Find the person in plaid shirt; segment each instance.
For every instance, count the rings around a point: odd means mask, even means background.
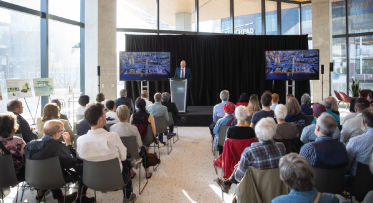
[[[227,179],[219,177],[216,181],[221,187],[224,192],[228,193],[231,186],[234,182],[236,184],[240,182],[244,176],[248,167],[252,166],[258,169],[263,170],[277,168],[279,164],[280,158],[286,154],[286,149],[283,143],[273,141],[273,137],[275,136],[277,126],[273,119],[274,118],[263,118],[259,121],[255,127],[255,133],[260,142],[253,143],[242,152],[241,158],[237,165],[236,164],[235,169],[231,176]]]

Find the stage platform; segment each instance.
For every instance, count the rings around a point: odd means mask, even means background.
[[[180,113],[180,115],[187,118],[186,122],[178,121],[178,126],[208,126],[212,123],[213,107],[214,106],[188,106],[187,112],[185,113]]]

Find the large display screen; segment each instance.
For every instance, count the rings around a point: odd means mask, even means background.
[[[265,51],[265,63],[266,79],[269,80],[319,80],[319,50],[291,50],[287,51]]]
[[[128,52],[120,51],[119,54],[120,73],[120,77],[119,77],[121,81],[127,80],[142,80],[146,81],[153,80],[167,80],[170,76],[170,52]]]

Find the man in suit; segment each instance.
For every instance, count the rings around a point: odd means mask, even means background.
[[[174,124],[178,121],[176,120],[180,120],[184,122],[186,121],[186,119],[185,117],[181,117],[179,114],[176,104],[172,102],[169,102],[170,96],[171,95],[167,92],[163,92],[165,93],[162,93],[162,105],[167,107],[168,112],[172,112],[172,115]],[[169,126],[169,131],[170,135],[174,136],[177,134],[173,133],[174,125],[171,126]]]
[[[132,99],[127,97],[127,91],[126,89],[122,89],[120,92],[120,96],[122,96],[114,101],[116,107],[119,107],[121,105],[125,105],[129,108],[131,116],[134,113],[135,109],[134,104],[132,100]]]
[[[187,80],[187,88],[186,105],[186,110],[188,105],[188,100],[190,81],[192,80],[192,76],[191,71],[190,69],[186,67],[186,63],[185,60],[182,60],[180,64],[180,67],[176,68],[174,77],[177,78],[186,78]]]

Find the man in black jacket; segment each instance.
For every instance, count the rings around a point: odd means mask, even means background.
[[[7,105],[7,110],[14,113],[17,117],[18,125],[19,123],[19,128],[16,134],[22,134],[23,138],[23,140],[27,143],[33,140],[38,138],[38,136],[37,134],[32,132],[32,130],[35,130],[35,128],[31,128],[28,123],[20,114],[24,113],[23,112],[23,109],[22,102],[18,100],[12,100],[14,101],[10,101]]]
[[[122,89],[120,92],[120,96],[122,96],[114,101],[116,107],[119,107],[121,105],[125,105],[129,108],[131,116],[135,111],[135,109],[134,104],[132,100],[132,99],[127,97],[127,91],[126,89]]]
[[[171,95],[167,92],[163,92],[162,95],[162,105],[166,106],[168,111],[168,112],[172,112],[173,120],[174,124],[176,124],[177,120],[180,120],[184,122],[186,121],[186,117],[182,117],[180,116],[177,108],[175,103],[171,102],[169,102],[170,96]],[[174,136],[175,134],[174,132],[173,134],[174,125],[170,126],[169,127],[170,135]]]

